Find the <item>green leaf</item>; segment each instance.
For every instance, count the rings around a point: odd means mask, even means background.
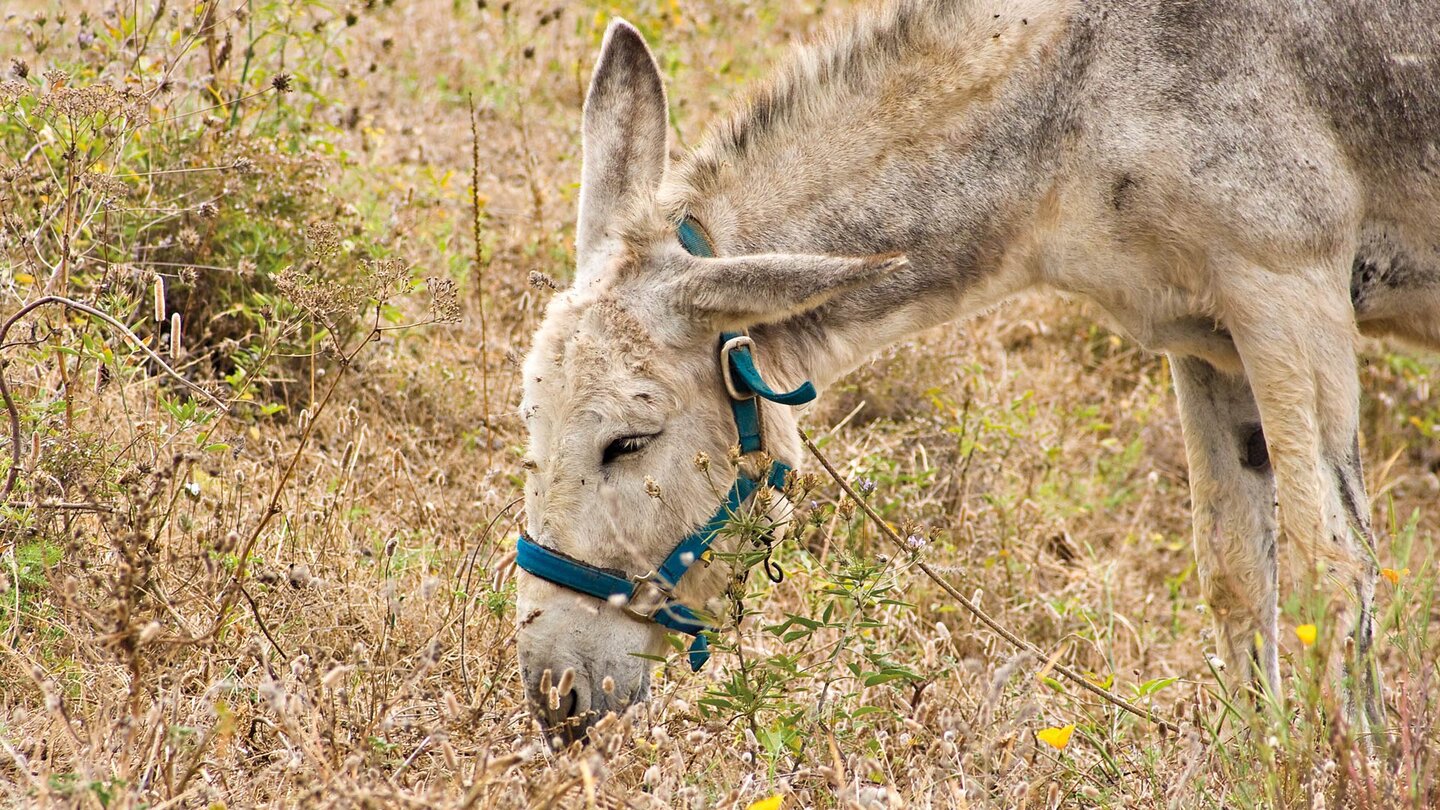
[[[1152,695],[1174,683],[1180,679],[1177,677],[1166,677],[1151,680],[1134,687],[1136,696],[1141,697]]]

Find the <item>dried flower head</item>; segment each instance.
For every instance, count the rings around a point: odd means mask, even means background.
[[[409,287],[410,277],[409,267],[401,260],[394,258],[363,260],[364,273],[361,285],[367,297],[376,301],[384,302],[406,291]]]
[[[29,94],[29,87],[21,82],[7,80],[0,83],[0,107],[9,106],[19,99]]]
[[[661,495],[661,489],[659,484],[650,476],[646,476],[644,484],[646,493],[652,498],[659,499]]]
[[[766,484],[755,491],[754,498],[755,508],[761,512],[768,511],[773,501],[774,490]]]
[[[457,284],[453,279],[445,278],[427,278],[426,283],[431,295],[430,310],[431,316],[437,323],[457,323],[461,320],[458,299]]]
[[[107,200],[123,197],[129,189],[124,182],[115,176],[103,173],[87,172],[81,179],[82,187],[89,189],[102,198]]]
[[[293,86],[291,76],[286,73],[279,73],[272,77],[271,82],[271,87],[276,91],[280,93],[287,93],[293,90]]]
[[[240,157],[235,160],[232,165],[232,169],[239,174],[245,175],[258,173],[259,169],[253,160],[247,157]]]
[[[286,269],[275,277],[275,286],[281,296],[316,320],[327,323],[333,320],[336,315],[351,309],[352,299],[336,295],[336,286],[319,283],[292,269]]]
[[[318,259],[325,259],[332,258],[338,251],[341,243],[339,228],[332,222],[315,221],[309,224],[305,232],[309,256]]]
[[[558,284],[551,276],[539,271],[530,271],[528,279],[531,286],[537,289],[548,289],[551,291],[556,291],[560,288]]]
[[[18,57],[13,57],[11,61],[10,70],[11,74],[17,79],[23,80],[29,76],[29,66],[24,60]]]

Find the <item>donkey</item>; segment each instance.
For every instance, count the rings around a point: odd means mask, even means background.
[[[662,652],[666,628],[696,634],[704,621],[692,610],[723,594],[729,566],[697,562],[714,536],[693,540],[730,507],[777,510],[781,497],[744,507],[756,482],[801,461],[794,411],[772,396],[740,457],[735,486],[725,493],[742,404],[768,380],[825,388],[884,346],[1042,286],[1089,298],[1142,347],[1170,355],[1188,458],[1198,570],[1229,679],[1279,692],[1277,541],[1281,528],[1324,612],[1315,619],[1341,639],[1331,665],[1358,729],[1382,723],[1381,682],[1372,661],[1373,532],[1358,448],[1357,335],[1364,331],[1440,348],[1440,5],[1419,0],[1092,0],[902,0],[866,12],[802,48],[678,164],[668,163],[666,94],[655,61],[637,30],[619,19],[608,27],[585,103],[574,285],[552,299],[525,363],[521,415],[530,432],[518,595],[518,656],[527,696],[542,725],[573,739],[602,714],[648,699],[649,656]]]

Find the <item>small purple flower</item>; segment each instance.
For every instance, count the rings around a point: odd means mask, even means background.
[[[913,552],[918,552],[924,548],[928,541],[923,535],[916,533],[908,535],[905,542],[908,548]]]
[[[867,478],[862,478],[858,481],[857,488],[860,493],[867,495],[873,493],[876,488],[876,483],[873,479]]]

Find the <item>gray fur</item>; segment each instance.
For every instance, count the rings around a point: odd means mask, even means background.
[[[1172,354],[1194,490],[1197,552],[1225,654],[1245,674],[1253,655],[1265,683],[1278,677],[1275,545],[1282,532],[1313,584],[1330,591],[1332,615],[1351,614],[1361,660],[1368,649],[1375,570],[1372,527],[1356,449],[1359,393],[1354,354],[1357,330],[1440,346],[1440,4],[1423,1],[1181,0],[903,0],[860,16],[798,52],[658,185],[616,191],[609,170],[592,179],[591,161],[656,160],[653,65],[637,36],[609,35],[586,110],[586,170],[578,251],[584,285],[556,299],[527,366],[526,400],[535,464],[527,513],[542,539],[585,559],[654,559],[690,518],[659,516],[628,494],[644,474],[668,474],[700,509],[708,502],[694,477],[659,462],[728,441],[712,343],[719,328],[749,327],[769,372],[787,382],[809,377],[823,388],[886,344],[1041,286],[1089,297],[1142,346]],[[672,393],[650,464],[615,471],[616,495],[592,494],[572,478],[591,461],[571,413],[603,414],[583,430],[620,431],[628,407],[616,394],[638,378]],[[606,307],[642,322],[655,343],[645,362],[618,369],[603,339]],[[701,222],[723,260],[689,258],[677,246],[673,225],[686,214]],[[774,453],[796,463],[790,412],[766,414]],[[1358,677],[1362,721],[1379,721],[1378,678]],[[754,284],[786,263],[808,276],[762,296]],[[621,551],[610,540],[644,513],[652,539]],[[604,515],[618,529],[577,528],[578,515]],[[722,576],[694,590],[697,599],[717,595]],[[636,87],[641,99],[612,100],[615,87]],[[565,654],[614,659],[615,649]],[[1263,424],[1264,454],[1249,440]],[[716,271],[727,260],[747,273]]]

